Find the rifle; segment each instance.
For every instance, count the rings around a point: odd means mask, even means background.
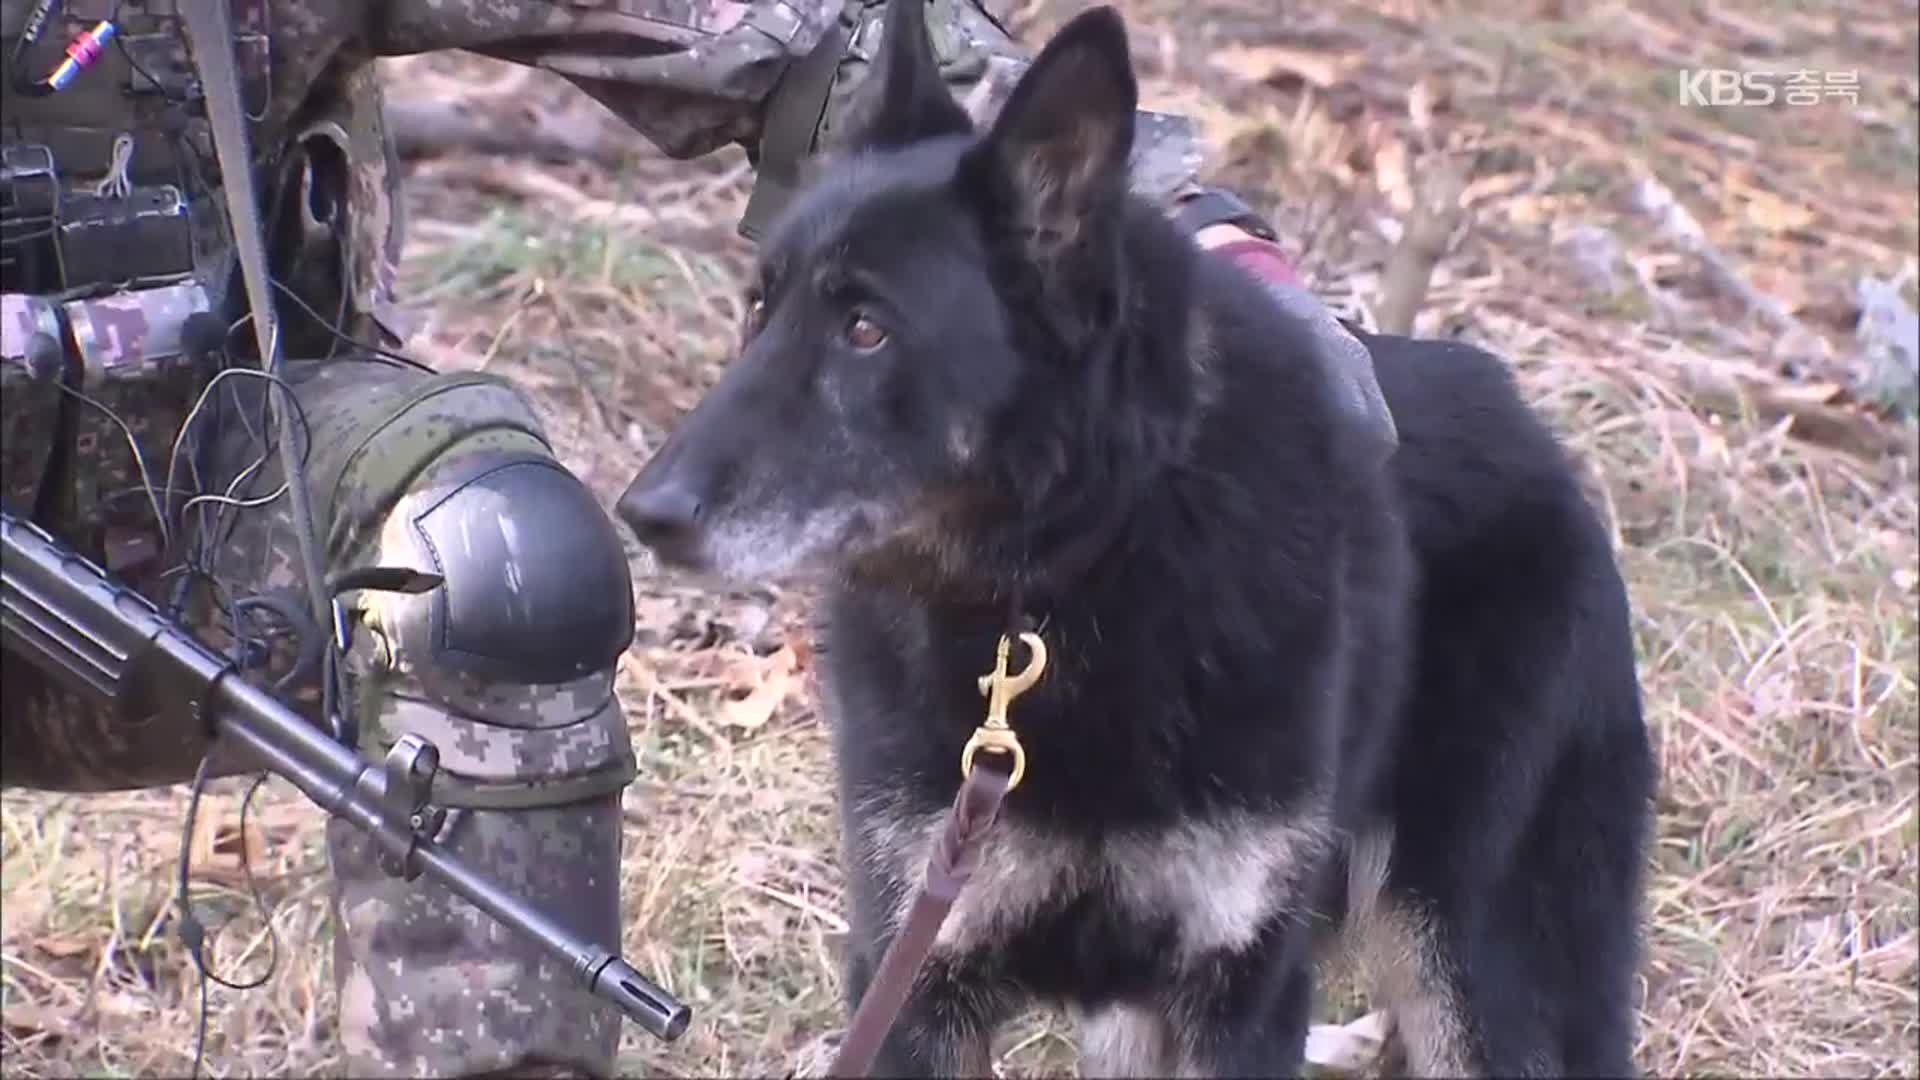
[[[398,739],[380,766],[363,759],[265,692],[236,676],[234,665],[164,616],[157,606],[34,524],[0,511],[0,644],[51,677],[133,722],[159,709],[187,722],[204,724],[290,782],[321,808],[361,829],[380,845],[388,872],[412,880],[423,872],[567,964],[589,992],[613,1004],[652,1035],[671,1042],[685,1032],[691,1011],[609,949],[576,936],[476,871],[430,838],[440,816],[430,805],[432,781],[438,768],[438,749],[413,734]]]

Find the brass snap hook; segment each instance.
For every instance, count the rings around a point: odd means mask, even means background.
[[[976,728],[963,750],[960,764],[963,778],[971,775],[975,756],[982,750],[1012,754],[1014,762],[1008,785],[1009,793],[1019,785],[1025,770],[1025,754],[1016,734],[1007,724],[1007,713],[1012,701],[1033,687],[1045,671],[1048,655],[1044,642],[1036,633],[1021,633],[1019,638],[1029,649],[1032,657],[1018,674],[1009,674],[1008,667],[1011,640],[1003,634],[999,640],[994,671],[978,679],[979,689],[989,700],[987,715],[983,724]]]

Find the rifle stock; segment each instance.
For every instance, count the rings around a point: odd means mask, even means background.
[[[416,736],[403,737],[378,767],[331,738],[275,698],[235,675],[232,665],[164,616],[156,606],[29,521],[0,512],[5,557],[0,558],[0,643],[47,674],[131,721],[157,711],[206,727],[300,789],[313,803],[364,831],[380,845],[393,872],[411,879],[423,872],[570,966],[586,990],[613,1004],[650,1034],[670,1042],[685,1032],[691,1011],[632,967],[615,952],[581,938],[485,877],[426,835],[434,818],[428,802],[438,751]]]

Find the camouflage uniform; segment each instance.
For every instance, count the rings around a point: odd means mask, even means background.
[[[232,0],[245,89],[293,392],[302,407],[308,478],[327,575],[378,564],[434,568],[455,525],[491,530],[443,590],[452,600],[362,592],[340,598],[353,637],[345,662],[363,750],[378,757],[404,731],[436,743],[446,776],[436,801],[455,809],[439,839],[579,932],[619,942],[620,791],[636,771],[612,672],[631,635],[630,581],[608,518],[553,460],[535,415],[513,387],[489,375],[428,373],[375,355],[400,343],[393,287],[402,236],[397,167],[371,59],[455,47],[559,72],[677,158],[742,144],[759,170],[744,230],[752,234],[854,114],[879,29],[882,0]],[[250,335],[231,326],[245,306],[232,271],[215,160],[172,0],[81,0],[65,3],[25,62],[39,73],[58,60],[59,46],[97,19],[114,18],[121,39],[65,90],[31,99],[5,87],[8,150],[48,145],[66,183],[114,183],[114,136],[133,136],[124,179],[132,185],[174,184],[193,206],[192,270],[159,288],[75,297],[24,294],[6,273],[0,390],[5,439],[0,488],[9,512],[32,517],[164,604],[183,575],[166,573],[188,554],[220,588],[195,588],[183,616],[223,648],[239,629],[266,643],[245,677],[280,689],[321,723],[313,669],[298,667],[305,596],[285,497],[255,508],[183,507],[191,490],[264,498],[281,484],[276,454],[257,467],[264,386],[257,378],[224,378],[178,467],[168,466],[177,433],[219,366],[189,340],[184,315],[210,311],[241,367]],[[545,1062],[601,1074],[613,1069],[619,1018],[570,985],[570,975],[435,884],[386,877],[357,832],[329,823],[340,1037],[353,1075],[466,1075]],[[4,703],[5,785],[95,792],[185,782],[209,747],[192,732],[113,725],[9,659]],[[1003,102],[1027,54],[975,0],[930,0],[937,51],[957,94],[983,117]],[[1185,120],[1142,113],[1137,186],[1172,203],[1193,194],[1199,147]],[[515,558],[515,521],[534,533],[532,512],[574,516],[575,559]],[[51,340],[82,356],[73,385],[91,402],[59,389]],[[29,0],[0,0],[0,29],[9,48],[29,19]],[[585,612],[562,609],[583,592],[621,599]],[[434,528],[434,514],[459,501],[467,512]],[[148,499],[135,441],[159,498]],[[496,574],[507,592],[473,585]],[[89,251],[76,233],[69,262]]]

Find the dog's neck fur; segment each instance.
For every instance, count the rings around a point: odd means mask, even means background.
[[[1067,602],[1077,582],[1124,549],[1141,505],[1206,421],[1217,375],[1205,366],[1204,317],[1195,307],[1186,275],[1140,273],[1141,264],[1200,258],[1192,240],[1150,203],[1128,193],[1114,209],[1108,246],[1066,252],[1070,270],[1045,272],[1010,242],[989,243],[989,251],[1015,272],[1002,275],[1001,299],[1029,355],[1045,358],[1036,377],[1067,380],[1074,391],[1134,416],[1129,424],[1092,426],[1126,434],[1096,446],[1089,434],[1027,407],[1027,402],[1052,400],[1052,395],[1034,392],[1017,401],[992,437],[1011,440],[1017,449],[1003,470],[980,479],[935,511],[941,519],[843,570],[845,583],[907,589],[934,601],[999,608],[1012,621],[1037,621]],[[1082,283],[1066,311],[1019,283],[1063,279]],[[1201,335],[1200,349],[1169,347],[1167,341],[1193,341]],[[1135,404],[1141,394],[1152,395],[1158,408],[1149,410]],[[1131,491],[1112,491],[1115,477],[1127,477]],[[1192,360],[1184,367],[1163,362],[1171,356]]]

